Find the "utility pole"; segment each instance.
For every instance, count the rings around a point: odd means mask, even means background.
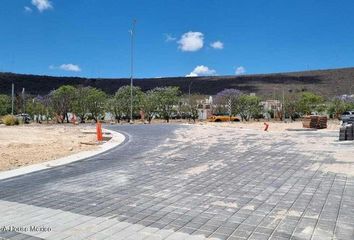
[[[135,30],[136,20],[134,19],[132,23],[132,29],[130,30],[131,36],[131,79],[130,86],[131,84],[130,91],[130,99],[131,97],[130,106],[130,123],[133,123],[133,81],[134,63],[134,44]]]
[[[14,83],[12,83],[12,109],[11,114],[14,115]]]
[[[23,88],[22,91],[22,101],[23,105],[22,110],[23,113],[27,113],[26,112],[25,108],[26,110],[26,105],[25,92],[25,88]]]

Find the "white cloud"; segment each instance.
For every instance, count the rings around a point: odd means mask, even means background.
[[[24,10],[25,12],[30,13],[32,12],[32,9],[30,7],[26,6],[25,5]]]
[[[179,47],[182,51],[187,51],[192,52],[197,51],[203,47],[204,43],[204,37],[203,33],[199,32],[190,32],[192,31],[185,33],[182,35],[180,40],[178,41]]]
[[[165,34],[165,41],[168,42],[176,41],[176,38],[174,37],[170,34]]]
[[[224,48],[224,44],[220,41],[216,41],[212,43],[211,42],[210,46],[215,49],[220,49],[220,50]]]
[[[186,77],[191,77],[204,76],[215,75],[216,73],[217,72],[213,69],[209,69],[207,66],[201,65],[200,65],[196,67],[195,68],[190,74],[186,75]]]
[[[53,70],[58,69],[66,71],[76,72],[80,72],[81,70],[81,68],[77,65],[69,63],[70,64],[63,64],[59,66],[50,65],[49,68],[49,69]]]
[[[245,73],[246,73],[246,69],[242,66],[240,66],[236,68],[235,73],[237,75],[241,75]]]
[[[52,3],[48,0],[33,0],[31,1],[32,5],[33,5],[41,12],[42,12],[46,10],[52,9],[53,8]]]
[[[81,69],[78,65],[72,64],[63,64],[59,66],[60,69],[65,71],[80,72],[81,70]]]

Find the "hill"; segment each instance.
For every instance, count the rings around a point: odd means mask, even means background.
[[[140,87],[145,91],[156,87],[169,86],[179,86],[183,93],[187,93],[191,85],[191,92],[210,95],[213,95],[226,88],[236,88],[241,90],[246,93],[254,92],[258,95],[269,97],[281,95],[282,91],[312,91],[328,97],[349,93],[353,94],[354,76],[354,68],[343,68],[341,69],[320,70],[312,71],[254,75],[232,76],[219,76],[197,77],[190,78],[184,77],[153,78],[135,79],[133,84]],[[0,94],[11,94],[11,83],[15,83],[16,92],[20,92],[24,87],[27,93],[44,95],[57,88],[62,85],[87,86],[91,86],[101,89],[107,93],[113,94],[119,87],[130,84],[130,80],[126,78],[112,79],[94,78],[60,77],[31,75],[8,73],[0,73]]]

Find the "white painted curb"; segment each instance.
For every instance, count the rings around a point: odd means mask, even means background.
[[[124,142],[125,138],[123,134],[103,128],[104,132],[109,132],[112,137],[109,141],[99,146],[99,149],[81,152],[65,157],[54,160],[48,161],[42,163],[34,164],[29,166],[21,167],[16,169],[0,172],[0,180],[22,175],[54,167],[63,165],[77,161],[83,160],[83,159],[97,155],[107,151],[119,145]]]

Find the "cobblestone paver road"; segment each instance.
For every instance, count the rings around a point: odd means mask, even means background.
[[[280,239],[315,239],[319,240],[334,239],[354,240],[354,179],[352,175],[321,170],[321,165],[335,161],[324,149],[305,154],[295,148],[290,138],[274,140],[274,136],[244,131],[239,135],[232,131],[223,130],[223,135],[216,130],[189,131],[194,127],[179,125],[137,125],[110,127],[127,135],[126,143],[113,150],[86,160],[10,179],[0,181],[0,239],[147,239],[189,240],[206,239]],[[335,133],[323,133],[325,137],[336,137]],[[304,132],[299,134],[313,134]]]

